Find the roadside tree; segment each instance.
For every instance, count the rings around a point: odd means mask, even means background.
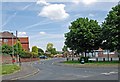
[[[69,49],[70,47],[70,50],[73,50],[77,52],[78,53],[82,53],[82,55],[85,51],[85,58],[86,56],[86,52],[90,52],[95,49],[98,49],[102,40],[100,37],[101,27],[99,26],[97,21],[95,20],[90,20],[87,18],[79,18],[77,19],[71,23],[71,26],[69,26],[69,30],[71,30],[69,32],[65,34],[65,39],[66,37],[65,42],[65,46],[66,44]]]

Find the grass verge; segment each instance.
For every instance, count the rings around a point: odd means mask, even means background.
[[[3,65],[0,65],[0,75],[4,75],[14,73],[16,71],[20,70],[20,67],[16,65],[10,64],[7,65],[7,64]]]
[[[93,61],[95,62],[90,62],[82,64],[78,61],[77,60],[75,61],[67,61],[61,62],[65,64],[62,64],[68,66],[81,67],[118,67],[119,64],[120,66],[120,62],[118,61],[103,61],[105,62],[101,61],[97,62]]]
[[[103,64],[119,64],[120,62],[120,61],[97,61],[99,62],[93,61],[95,62],[88,62],[85,64],[100,64],[98,65]],[[80,62],[76,60],[72,61],[65,61],[62,63],[69,64],[80,64]]]

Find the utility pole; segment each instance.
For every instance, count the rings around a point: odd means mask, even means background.
[[[13,41],[14,37],[12,35],[12,63],[14,64],[15,59],[14,56],[14,45],[13,47],[14,41],[13,43],[14,39]]]
[[[19,55],[18,50],[18,45],[16,45],[16,46],[17,54],[17,62],[19,65],[20,60],[19,62],[19,57],[18,53]],[[17,29],[16,31],[16,43],[17,44],[18,39],[17,36]]]

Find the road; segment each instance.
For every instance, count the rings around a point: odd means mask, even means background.
[[[39,73],[33,76],[28,77],[21,80],[118,80],[118,68],[116,67],[117,68],[113,67],[108,67],[102,68],[104,67],[100,68],[101,67],[97,68],[98,67],[90,68],[78,68],[70,66],[63,66],[55,65],[54,62],[64,61],[66,59],[62,58],[52,58],[54,59],[46,60],[41,60],[39,63],[38,61],[33,63],[33,66],[39,69],[40,71]]]

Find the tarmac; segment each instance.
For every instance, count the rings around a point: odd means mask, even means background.
[[[37,74],[39,71],[40,70],[32,66],[33,61],[32,63],[30,62],[22,62],[21,65],[21,69],[20,70],[15,72],[11,74],[2,76],[2,80],[22,80],[23,78]]]

